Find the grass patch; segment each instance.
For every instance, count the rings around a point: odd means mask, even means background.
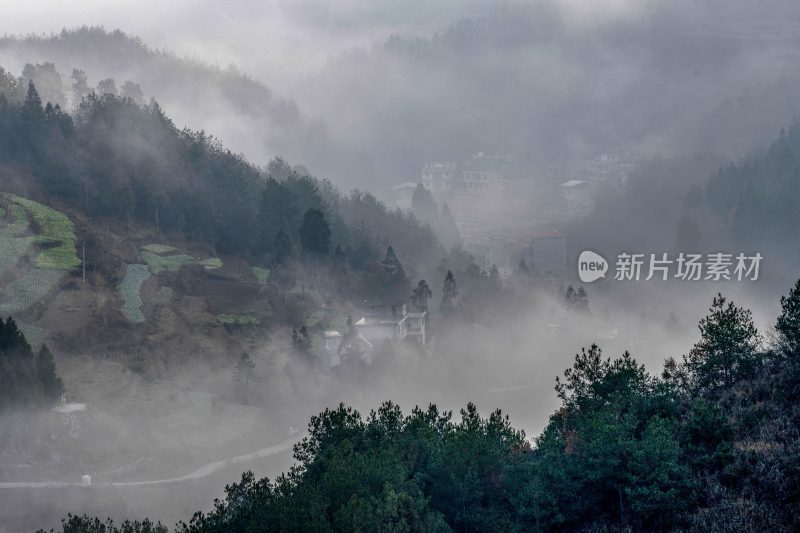
[[[227,325],[256,325],[260,324],[260,320],[256,317],[251,315],[243,315],[221,314],[216,317],[222,324]]]
[[[172,271],[177,271],[186,265],[194,262],[194,257],[184,254],[179,254],[164,256],[149,252],[142,252],[142,258],[148,266],[150,270],[153,274],[157,274],[165,270]]]
[[[76,254],[74,243],[63,243],[55,247],[46,249],[40,252],[36,258],[36,264],[39,268],[60,270],[68,272],[77,269],[82,263]]]
[[[150,275],[150,271],[147,265],[139,264],[128,264],[126,270],[126,274],[120,286],[120,292],[123,298],[123,304],[121,310],[125,317],[132,322],[137,323],[143,323],[145,320],[142,310],[141,287]]]
[[[254,266],[251,267],[251,271],[258,283],[262,284],[266,284],[267,281],[270,275],[270,270],[263,268]]]
[[[152,273],[156,275],[166,270],[176,272],[186,265],[195,264],[199,265],[208,270],[212,270],[222,268],[223,262],[218,257],[213,257],[205,259],[201,259],[182,252],[177,248],[167,245],[156,243],[142,246],[142,258],[149,268]]]
[[[216,257],[210,258],[198,261],[198,264],[202,266],[207,270],[212,270],[222,268],[223,264],[222,260]]]

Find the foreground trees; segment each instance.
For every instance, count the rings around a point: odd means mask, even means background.
[[[799,334],[796,321],[798,287],[784,300],[776,328],[780,336],[777,346],[762,350],[749,313],[718,295],[700,326],[701,339],[683,363],[668,360],[660,377],[651,375],[627,352],[616,358],[604,357],[598,345],[582,350],[555,385],[561,404],[540,436],[533,441],[511,426],[509,419],[497,410],[484,419],[471,403],[456,418],[432,405],[405,413],[389,401],[365,417],[342,404],[311,419],[308,436],[294,447],[296,466],[273,482],[245,472],[240,481],[227,487],[225,500],[216,501],[211,513],[197,513],[179,532],[316,531],[718,531],[743,530],[797,531],[800,521],[800,363],[788,347]],[[100,532],[94,519],[70,517],[63,531]],[[141,526],[101,531],[156,531],[150,523]]]
[[[64,391],[62,382],[57,374],[52,354],[45,344],[36,355],[13,319],[10,317],[4,321],[0,318],[0,412],[13,408],[33,408],[52,405],[60,398]]]

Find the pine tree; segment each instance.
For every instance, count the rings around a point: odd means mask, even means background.
[[[384,298],[393,304],[401,301],[405,301],[408,296],[408,292],[410,288],[403,266],[397,257],[392,246],[388,246],[385,256],[381,263],[382,267],[382,290]]]
[[[101,96],[109,95],[116,96],[117,94],[116,81],[112,78],[108,78],[99,82],[97,86],[97,93]]]
[[[438,209],[431,193],[419,182],[412,196],[411,206],[415,215],[419,220],[433,225],[436,221]]]
[[[421,280],[414,290],[411,298],[413,309],[417,312],[428,312],[428,300],[432,297],[433,293],[425,280]]]
[[[129,99],[138,105],[142,105],[144,97],[143,92],[140,85],[128,80],[122,85],[121,90],[121,97],[124,98]]]
[[[273,267],[278,267],[286,265],[288,262],[296,256],[294,244],[286,231],[282,227],[277,233],[275,237],[273,246],[272,263]]]
[[[311,355],[313,345],[312,344],[312,340],[307,327],[304,325],[299,328],[292,330],[292,344],[296,351],[305,355]]]
[[[588,296],[584,288],[580,286],[575,296],[575,306],[578,311],[585,313],[589,313],[589,303]]]
[[[299,215],[295,197],[285,185],[270,177],[265,183],[261,195],[258,214],[258,230],[260,234],[259,245],[259,252],[269,252],[275,243],[275,237],[278,231],[283,230],[290,236],[296,231],[297,219]]]
[[[785,348],[792,354],[796,356],[800,347],[800,281],[799,279],[791,290],[788,296],[781,296],[781,313],[777,320],[776,329],[785,343]]]
[[[64,391],[63,382],[57,374],[53,355],[46,345],[43,344],[40,350],[36,356],[36,372],[46,401],[51,405],[60,399]]]
[[[302,224],[299,231],[302,251],[306,256],[316,259],[326,258],[329,252],[331,233],[329,225],[325,218],[324,214],[319,209],[311,208],[305,212]]]
[[[16,323],[12,317],[8,317],[0,332],[0,351],[2,351],[20,358],[25,358],[32,357],[33,352],[25,337],[19,329]]]
[[[447,203],[444,203],[441,212],[438,223],[438,233],[443,244],[449,249],[455,246],[460,246],[462,243],[461,235],[454,217],[451,212]]]
[[[33,128],[44,122],[44,113],[41,99],[33,82],[29,80],[28,88],[21,112],[21,117],[28,128]]]
[[[255,364],[247,352],[242,352],[234,372],[233,378],[235,383],[238,385],[238,390],[241,397],[246,403],[249,399],[249,394],[248,387],[254,373]]]
[[[335,282],[340,293],[345,294],[349,286],[348,273],[347,258],[346,254],[339,244],[337,245],[333,253],[332,270],[332,274]]]
[[[701,389],[713,389],[723,386],[730,386],[737,380],[752,374],[759,361],[757,351],[760,339],[752,318],[752,313],[729,302],[719,293],[713,300],[709,315],[702,319],[699,324],[701,339],[685,358],[685,364],[694,378],[696,386]]]
[[[442,312],[446,314],[451,312],[454,308],[454,302],[458,294],[458,290],[457,283],[453,274],[452,271],[448,270],[443,285],[441,308]]]
[[[90,90],[88,84],[87,77],[84,71],[76,69],[73,69],[71,77],[74,80],[71,86],[72,92],[72,106],[76,109],[83,99],[85,97],[89,94]]]
[[[568,308],[573,308],[575,304],[576,300],[576,294],[574,288],[570,285],[567,289],[565,295],[565,303]]]
[[[385,256],[382,262],[383,268],[387,276],[387,280],[391,283],[394,283],[405,280],[405,272],[403,267],[396,255],[392,246],[388,246],[386,252]]]

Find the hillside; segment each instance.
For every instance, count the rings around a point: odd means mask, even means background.
[[[252,340],[299,327],[314,316],[313,324],[344,321],[353,303],[400,291],[404,297],[412,291],[405,276],[396,287],[384,282],[380,259],[391,244],[411,277],[433,272],[443,252],[433,232],[406,213],[390,210],[368,193],[341,194],[330,185],[277,158],[264,170],[224,148],[219,141],[200,132],[177,128],[156,103],[141,106],[129,98],[90,94],[72,115],[49,103],[43,104],[34,84],[3,73],[0,85],[0,141],[3,211],[0,315],[14,315],[33,344],[52,342],[58,353],[102,353],[142,372],[159,372],[189,358],[222,358],[245,351]]]
[[[79,27],[48,36],[3,36],[0,40],[0,63],[20,72],[27,63],[25,78],[35,80],[45,98],[65,109],[78,105],[82,96],[102,82],[104,89],[136,97],[142,104],[154,98],[169,111],[176,122],[196,130],[212,131],[229,146],[261,165],[279,155],[291,160],[302,161],[310,168],[320,170],[347,186],[354,186],[354,171],[361,179],[369,174],[368,163],[350,147],[330,135],[323,119],[308,116],[290,99],[280,97],[264,84],[233,67],[224,68],[189,58],[181,58],[167,51],[150,49],[141,39],[118,30],[108,31],[99,27]],[[125,81],[131,90],[126,90]]]

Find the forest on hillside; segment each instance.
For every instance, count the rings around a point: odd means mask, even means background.
[[[113,221],[120,224],[138,223],[186,240],[209,244],[220,254],[237,255],[268,267],[302,256],[301,227],[309,210],[320,212],[329,231],[319,251],[328,257],[338,248],[356,271],[383,257],[385,249],[391,245],[412,272],[432,268],[443,250],[431,228],[404,211],[389,209],[372,194],[360,190],[342,195],[330,182],[314,178],[301,166],[293,167],[278,157],[265,168],[258,168],[204,132],[177,128],[157,103],[139,104],[132,97],[88,90],[72,114],[51,102],[43,102],[33,82],[26,83],[4,71],[0,71],[0,171],[9,190],[51,200],[100,221]]]

